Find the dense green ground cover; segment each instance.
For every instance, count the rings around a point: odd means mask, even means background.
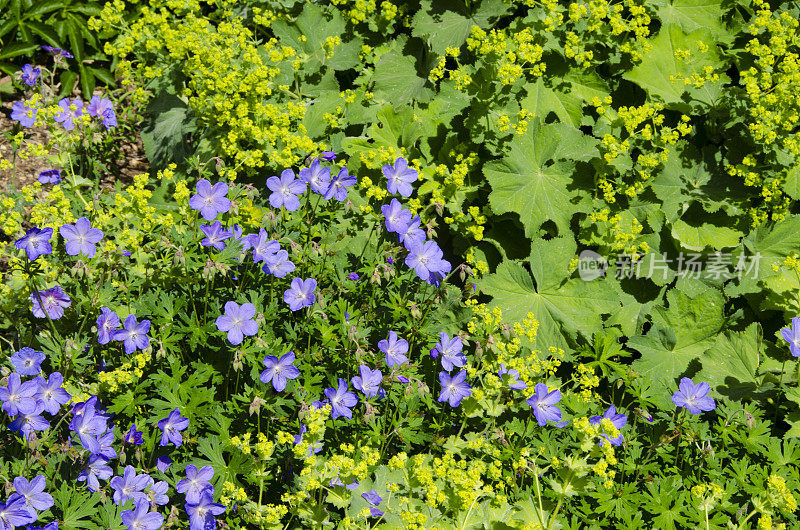
[[[798,6],[791,2],[691,0],[390,2],[336,0],[332,2],[151,0],[148,4],[118,0],[96,7],[76,3],[48,10],[22,1],[0,19],[3,68],[19,68],[3,170],[16,174],[17,161],[39,157],[54,167],[35,183],[0,195],[0,399],[3,403],[0,464],[8,495],[0,498],[0,527],[86,528],[237,528],[795,528],[800,448],[800,228]],[[101,184],[118,163],[115,145],[139,133],[153,171],[110,185]],[[78,46],[75,25],[95,52]],[[95,77],[110,84],[93,92]]]

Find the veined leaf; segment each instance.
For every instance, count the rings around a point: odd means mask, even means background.
[[[678,24],[685,32],[690,33],[699,29],[707,29],[717,42],[721,39],[730,40],[730,35],[725,29],[722,19],[723,15],[722,0],[653,0],[652,4],[657,8],[657,15],[663,24]]]
[[[672,236],[679,241],[683,247],[690,250],[701,251],[709,247],[717,250],[738,245],[742,233],[737,230],[724,226],[720,226],[708,223],[702,223],[698,225],[689,224],[683,220],[679,219],[672,226]]]
[[[496,213],[517,212],[528,236],[536,236],[543,222],[550,220],[554,222],[560,234],[569,233],[569,222],[574,214],[586,210],[586,205],[582,203],[585,193],[571,185],[575,166],[573,160],[590,158],[596,151],[594,140],[586,137],[573,128],[560,125],[541,126],[538,120],[530,124],[525,135],[514,139],[509,145],[507,157],[488,163],[484,166],[484,173],[492,189],[489,198],[492,207]],[[555,161],[563,157],[569,160]]]
[[[694,289],[673,289],[667,293],[668,308],[656,308],[653,315],[653,327],[646,335],[633,337],[627,342],[628,346],[641,353],[642,357],[633,363],[633,369],[652,380],[658,392],[673,387],[676,380],[686,372],[692,362],[696,361],[698,370],[701,366],[699,357],[714,344],[717,335],[724,323],[723,312],[724,296],[715,289],[706,287]]]
[[[589,340],[594,332],[602,330],[602,315],[612,313],[619,305],[618,298],[611,287],[602,280],[586,282],[580,279],[569,279],[568,265],[575,253],[576,247],[574,242],[566,238],[556,238],[548,241],[537,239],[532,243],[530,263],[533,277],[520,262],[507,260],[500,263],[495,274],[488,275],[479,284],[485,293],[493,297],[491,305],[502,308],[504,320],[508,322],[520,321],[531,311],[539,322],[536,344],[540,349],[552,346],[565,348],[579,336]]]
[[[650,96],[655,96],[673,109],[688,113],[692,108],[689,103],[692,99],[713,107],[720,97],[723,83],[729,79],[722,73],[716,80],[708,80],[698,88],[687,82],[694,74],[703,75],[707,66],[716,71],[720,70],[724,63],[720,58],[714,40],[707,30],[700,29],[687,35],[677,24],[667,24],[661,28],[658,34],[652,41],[652,49],[645,54],[641,63],[623,76],[627,79],[634,82],[647,91]]]
[[[375,98],[383,98],[393,105],[405,105],[416,99],[428,101],[433,92],[426,88],[427,79],[419,75],[416,68],[416,62],[414,57],[404,53],[397,47],[384,54],[376,65],[373,77]]]
[[[731,331],[717,337],[713,346],[703,355],[702,362],[703,368],[698,375],[703,381],[707,381],[714,389],[724,388],[726,396],[735,393],[737,398],[749,394],[757,385],[757,376],[761,360],[760,355],[762,336],[761,326],[757,323],[753,323],[741,332]]]

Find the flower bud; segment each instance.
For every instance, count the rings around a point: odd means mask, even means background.
[[[367,402],[365,405],[366,407],[364,417],[365,422],[370,424],[374,423],[377,409]]]
[[[260,396],[256,396],[251,404],[249,408],[249,414],[251,417],[254,413],[260,415],[260,409],[262,405],[266,403]]]
[[[173,257],[173,264],[176,266],[184,266],[186,262],[186,258],[184,248],[181,246],[179,246],[176,251]]]

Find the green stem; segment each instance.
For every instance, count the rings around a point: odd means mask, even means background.
[[[568,475],[562,488],[562,493],[560,494],[558,502],[553,512],[550,517],[550,520],[547,527],[547,530],[551,530],[555,521],[555,519],[563,503],[565,497],[565,493],[570,485],[573,472],[571,469]]]
[[[753,509],[741,523],[737,526],[737,530],[741,530],[743,529],[746,522],[754,515],[759,511],[757,509]]]
[[[537,517],[539,520],[539,526],[544,528],[544,522],[543,517],[544,513],[543,509],[542,500],[541,490],[539,478],[539,470],[538,466],[534,466],[534,475],[537,497],[539,507],[539,511],[537,513]]]

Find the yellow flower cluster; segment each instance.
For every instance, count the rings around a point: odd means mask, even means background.
[[[273,23],[277,20],[277,15],[274,11],[257,7],[253,7],[252,10],[254,15],[253,18],[254,23],[267,28],[271,27]]]
[[[2,196],[0,199],[0,229],[7,234],[15,234],[21,230],[21,224],[23,220],[22,216],[18,211],[14,210],[16,204],[13,198],[9,196]]]
[[[565,5],[553,0],[540,2],[545,11],[544,23],[545,31],[552,32],[559,30],[564,34],[563,46],[565,57],[580,67],[587,68],[594,66],[597,59],[595,52],[588,48],[592,46],[605,45],[609,42],[608,35],[618,38],[616,50],[628,55],[633,62],[641,61],[643,53],[649,51],[651,45],[647,40],[651,18],[641,0],[628,0],[618,3],[613,3],[608,0],[596,0],[572,2]],[[519,2],[531,7],[538,2],[523,0]]]
[[[592,368],[584,364],[578,364],[576,368],[576,372],[572,374],[573,379],[580,389],[575,393],[579,396],[586,402],[589,402],[593,396],[593,390],[599,386],[600,380]]]
[[[740,82],[745,90],[745,105],[749,116],[747,126],[758,150],[757,156],[768,156],[771,151],[778,149],[792,158],[795,162],[783,163],[784,170],[776,175],[758,172],[753,156],[739,164],[730,164],[726,167],[730,175],[742,178],[747,186],[761,188],[761,203],[751,208],[749,213],[754,226],[758,226],[770,220],[779,221],[787,216],[791,200],[781,191],[789,169],[795,166],[800,158],[800,136],[797,131],[800,120],[800,107],[795,88],[800,82],[800,49],[797,44],[799,20],[788,11],[774,12],[766,0],[753,0],[753,6],[756,10],[746,30],[753,36],[744,49],[752,56],[752,66],[740,70]]]
[[[232,482],[226,480],[223,484],[221,493],[220,502],[226,505],[230,505],[235,502],[240,504],[246,501],[248,497],[245,489],[241,487],[237,488]]]
[[[298,68],[304,59],[294,48],[282,44],[274,37],[257,48],[252,31],[244,25],[243,19],[232,13],[215,25],[201,15],[200,0],[186,0],[179,9],[167,2],[153,1],[113,44],[108,44],[105,51],[121,59],[138,50],[138,57],[161,57],[182,66],[188,82],[184,94],[195,113],[204,123],[220,130],[218,140],[224,154],[235,163],[223,171],[231,177],[240,168],[251,172],[266,165],[289,166],[297,164],[307,153],[317,151],[319,146],[308,136],[302,122],[306,107],[287,86],[278,84],[276,79],[281,72],[281,63],[288,59],[296,59],[294,66]],[[143,62],[126,65],[133,77],[144,77],[149,64]],[[97,23],[102,27],[114,27],[115,12],[112,8],[108,13],[104,10]],[[338,43],[335,37],[324,44],[329,54]],[[268,102],[264,102],[263,95],[273,96]],[[175,9],[174,14],[164,7]]]
[[[692,487],[690,491],[692,496],[697,499],[698,504],[697,505],[698,509],[706,511],[706,512],[712,509],[722,497],[724,490],[722,487],[714,483],[701,483]]]
[[[480,60],[491,61],[498,81],[505,85],[511,85],[521,78],[532,79],[543,76],[545,69],[545,63],[541,61],[544,49],[536,40],[536,35],[532,29],[527,27],[517,31],[493,29],[487,32],[478,26],[473,25],[466,43],[467,50],[474,53]],[[457,88],[462,89],[464,85],[460,85],[456,80]]]
[[[767,492],[768,499],[773,506],[788,513],[794,513],[797,509],[797,502],[791,490],[787,487],[785,479],[778,475],[770,475],[767,480]]]
[[[800,273],[800,257],[797,253],[793,253],[785,258],[782,263],[772,263],[772,269],[774,272],[778,272],[782,269],[793,270],[798,273]]]
[[[38,200],[30,211],[30,221],[35,226],[54,226],[58,227],[64,224],[75,222],[75,218],[71,211],[71,203],[64,193],[63,188],[59,185],[54,185],[48,194]],[[34,186],[39,184],[37,181]]]
[[[605,434],[612,438],[620,435],[610,420],[601,421],[598,425],[591,424],[586,416],[575,419],[572,423],[573,428],[577,431],[581,444],[581,450],[590,457],[596,454],[599,448],[600,456],[591,469],[599,477],[604,479],[603,486],[608,489],[613,488],[613,481],[617,472],[610,468],[618,464],[613,445],[607,442],[600,434]],[[599,442],[603,442],[601,446]]]
[[[331,0],[331,3],[342,8],[342,13],[349,17],[351,24],[357,24],[365,22],[372,14],[376,13],[377,5],[375,0]]]
[[[259,432],[257,436],[257,441],[254,446],[251,446],[251,433],[247,432],[242,435],[230,438],[229,442],[230,446],[237,449],[246,455],[252,455],[261,460],[266,460],[270,458],[274,452],[275,445],[274,442],[268,440],[264,433]]]
[[[148,354],[144,353],[138,353],[123,363],[121,367],[111,371],[103,371],[98,373],[98,379],[101,385],[105,387],[108,392],[116,392],[123,389],[128,385],[141,378],[143,374],[143,370],[147,363],[148,359]]]
[[[600,117],[611,125],[622,127],[624,137],[617,137],[609,133],[605,134],[600,145],[600,150],[607,165],[603,170],[598,181],[598,186],[606,203],[615,204],[621,194],[634,199],[648,186],[652,178],[668,159],[671,147],[692,132],[689,116],[682,116],[678,124],[673,127],[664,124],[663,104],[646,103],[640,106],[620,107],[614,118],[609,118],[602,106],[606,101],[595,98],[593,105],[604,110]]]
[[[590,213],[588,218],[597,228],[604,241],[612,252],[623,252],[634,260],[638,260],[640,256],[648,253],[650,249],[648,242],[639,240],[643,229],[641,222],[628,211],[618,214],[610,215],[610,208],[606,208]]]
[[[491,480],[487,475],[490,466],[480,459],[457,458],[452,452],[448,451],[441,457],[432,457],[427,454],[416,455],[410,459],[410,478],[419,483],[425,497],[425,503],[430,507],[435,508],[445,503],[448,499],[447,490],[451,490],[455,498],[459,500],[460,508],[466,510],[481,497],[487,496],[494,497],[496,487],[502,492],[504,488],[502,482],[492,486]]]

